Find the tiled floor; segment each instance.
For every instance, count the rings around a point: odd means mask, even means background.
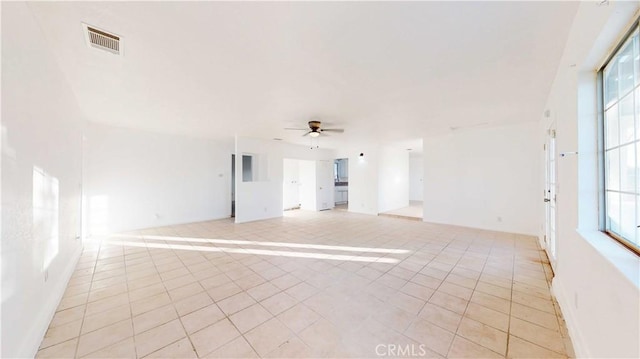
[[[422,220],[423,216],[423,201],[410,201],[410,205],[406,207],[400,208],[392,211],[384,212],[383,215],[392,216],[413,218],[417,219]]]
[[[560,312],[549,291],[550,268],[535,239],[530,237],[335,211],[316,212],[287,211],[284,218],[237,225],[228,220],[215,221],[152,229],[104,238],[102,242],[88,243],[39,351],[37,357],[379,357],[383,356],[426,357],[564,357],[572,353]]]

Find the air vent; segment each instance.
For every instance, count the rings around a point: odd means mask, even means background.
[[[85,38],[88,46],[98,49],[102,50],[118,55],[122,55],[122,37],[109,33],[105,31],[89,25],[83,24],[85,34]]]

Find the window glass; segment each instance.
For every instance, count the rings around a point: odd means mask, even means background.
[[[640,169],[638,165],[640,158],[640,55],[639,32],[637,26],[609,61],[602,71],[603,131],[605,181],[604,186],[605,231],[640,254],[640,230],[638,226],[640,222]]]

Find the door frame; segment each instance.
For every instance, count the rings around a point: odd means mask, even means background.
[[[555,269],[557,257],[556,253],[557,251],[557,160],[556,127],[555,122],[552,122],[546,132],[545,138],[544,151],[545,176],[544,181],[544,192],[543,197],[545,210],[544,233],[544,248],[551,265],[552,269]]]

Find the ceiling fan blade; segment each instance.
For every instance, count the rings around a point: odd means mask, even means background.
[[[286,130],[298,130],[307,131],[310,129],[306,128],[283,128]]]
[[[343,133],[344,131],[344,129],[322,129],[323,132],[330,132]]]
[[[308,135],[314,131],[310,131],[306,132],[306,133],[302,135],[303,137]]]

